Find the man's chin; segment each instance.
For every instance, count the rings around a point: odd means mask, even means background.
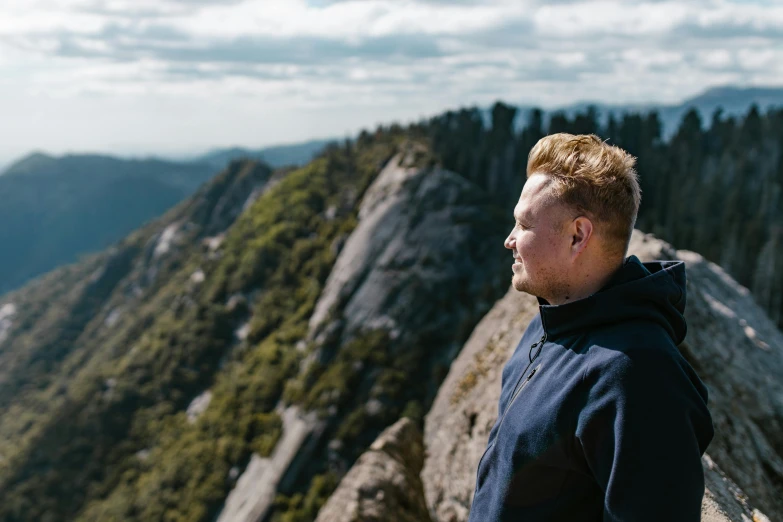
[[[520,292],[527,293],[532,295],[527,281],[518,275],[514,275],[512,278],[512,285],[514,289]]]

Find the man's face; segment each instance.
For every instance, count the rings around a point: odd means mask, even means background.
[[[514,256],[512,284],[516,290],[549,300],[553,297],[568,294],[568,281],[567,276],[571,261],[571,234],[566,222],[570,221],[568,213],[562,206],[548,197],[551,179],[543,174],[533,174],[527,180],[522,191],[519,201],[514,210],[515,226],[505,241],[504,246],[511,250]]]

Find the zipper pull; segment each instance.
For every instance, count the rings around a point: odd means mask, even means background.
[[[539,341],[531,345],[529,352],[529,360],[531,364],[534,360],[539,354],[544,343],[546,339],[546,332]],[[539,348],[533,356],[533,349],[537,347]]]

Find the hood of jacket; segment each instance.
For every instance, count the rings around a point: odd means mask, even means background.
[[[685,263],[681,261],[657,261],[642,263],[635,255],[626,257],[623,265],[599,291],[583,299],[560,305],[551,305],[544,298],[538,297],[542,325],[549,340],[584,330],[631,320],[644,320],[652,322],[665,329],[675,344],[680,344],[685,337],[687,329],[684,313],[686,302],[686,284]]]

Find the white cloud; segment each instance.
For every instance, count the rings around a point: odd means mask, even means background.
[[[128,149],[186,146],[238,142],[254,144],[350,131],[392,118],[410,119],[460,105],[491,102],[499,98],[515,102],[534,102],[549,106],[586,99],[613,101],[676,101],[709,86],[724,83],[781,83],[783,79],[783,6],[700,0],[694,2],[615,0],[524,1],[352,0],[340,1],[264,0],[6,0],[0,6],[0,110],[15,122],[14,132],[0,140],[0,157],[34,148],[59,149],[122,146]],[[226,123],[229,115],[248,118],[251,113],[256,120]],[[149,132],[150,126],[168,131],[163,136]]]
[[[617,1],[599,1],[562,5],[564,4],[544,5],[535,14],[536,27],[541,33],[571,38],[592,35],[614,35],[635,36],[665,33],[685,21],[694,9],[681,2],[660,2],[625,5]]]

